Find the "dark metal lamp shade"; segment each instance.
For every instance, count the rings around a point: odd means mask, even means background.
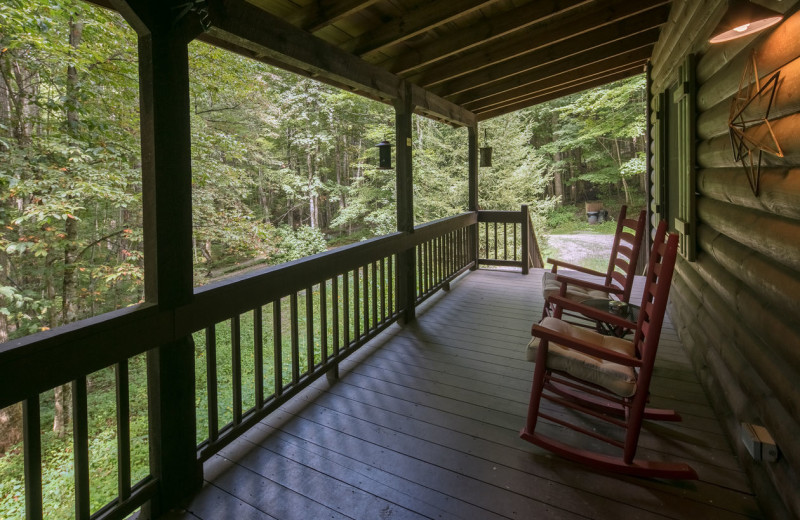
[[[480,167],[492,167],[492,147],[482,147],[479,149],[480,163]]]
[[[783,20],[783,15],[773,10],[751,2],[747,0],[731,0],[725,14],[713,33],[709,43],[719,43],[750,35],[774,25]]]
[[[379,169],[392,169],[391,158],[391,145],[388,141],[384,140],[379,143],[375,146],[379,148]]]

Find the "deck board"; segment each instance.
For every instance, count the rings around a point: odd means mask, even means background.
[[[533,365],[525,361],[524,348],[530,337],[530,325],[541,316],[541,271],[535,270],[528,276],[501,270],[479,270],[457,280],[450,291],[434,296],[418,310],[418,320],[406,326],[394,325],[341,364],[339,382],[318,381],[207,462],[205,487],[178,518],[210,520],[217,518],[276,518],[280,520],[317,518],[414,519],[590,518],[675,519],[707,517],[726,519],[763,518],[746,480],[668,319],[665,324],[652,389],[653,406],[673,406],[685,417],[682,423],[645,423],[639,452],[646,458],[690,461],[702,478],[696,482],[680,482],[609,475],[568,462],[518,438],[524,420]],[[554,435],[571,435],[565,428],[547,424]]]

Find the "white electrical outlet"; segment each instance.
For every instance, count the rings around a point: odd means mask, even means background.
[[[756,461],[774,462],[778,459],[779,452],[774,440],[766,428],[762,426],[748,423],[741,423],[741,439],[748,452]]]

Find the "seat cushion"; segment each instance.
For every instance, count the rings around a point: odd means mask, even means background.
[[[583,353],[551,341],[548,348],[547,367],[552,370],[566,373],[576,378],[602,387],[622,397],[631,397],[636,392],[636,375],[633,367],[629,367]],[[603,348],[630,356],[634,356],[635,350],[632,342],[621,338],[603,335],[591,330],[573,325],[553,317],[545,317],[538,325],[552,330],[564,336],[581,340]],[[540,339],[535,336],[527,346],[527,361],[535,361]]]
[[[567,290],[566,297],[571,300],[581,302],[590,299],[609,299],[609,293],[601,291],[586,288],[572,284],[567,284]],[[543,290],[543,294],[545,301],[551,296],[560,294],[561,283],[556,280],[557,273],[547,272],[544,273],[542,282]]]

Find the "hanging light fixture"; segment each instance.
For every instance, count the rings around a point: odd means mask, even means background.
[[[487,130],[484,128],[484,146],[479,149],[480,163],[479,161],[480,167],[492,167],[492,147],[488,146]]]
[[[379,169],[385,170],[392,169],[391,158],[391,144],[385,139],[376,145],[379,150]]]
[[[784,17],[781,13],[746,0],[731,0],[725,14],[713,33],[709,43],[719,43],[750,35],[774,25],[781,21]]]

